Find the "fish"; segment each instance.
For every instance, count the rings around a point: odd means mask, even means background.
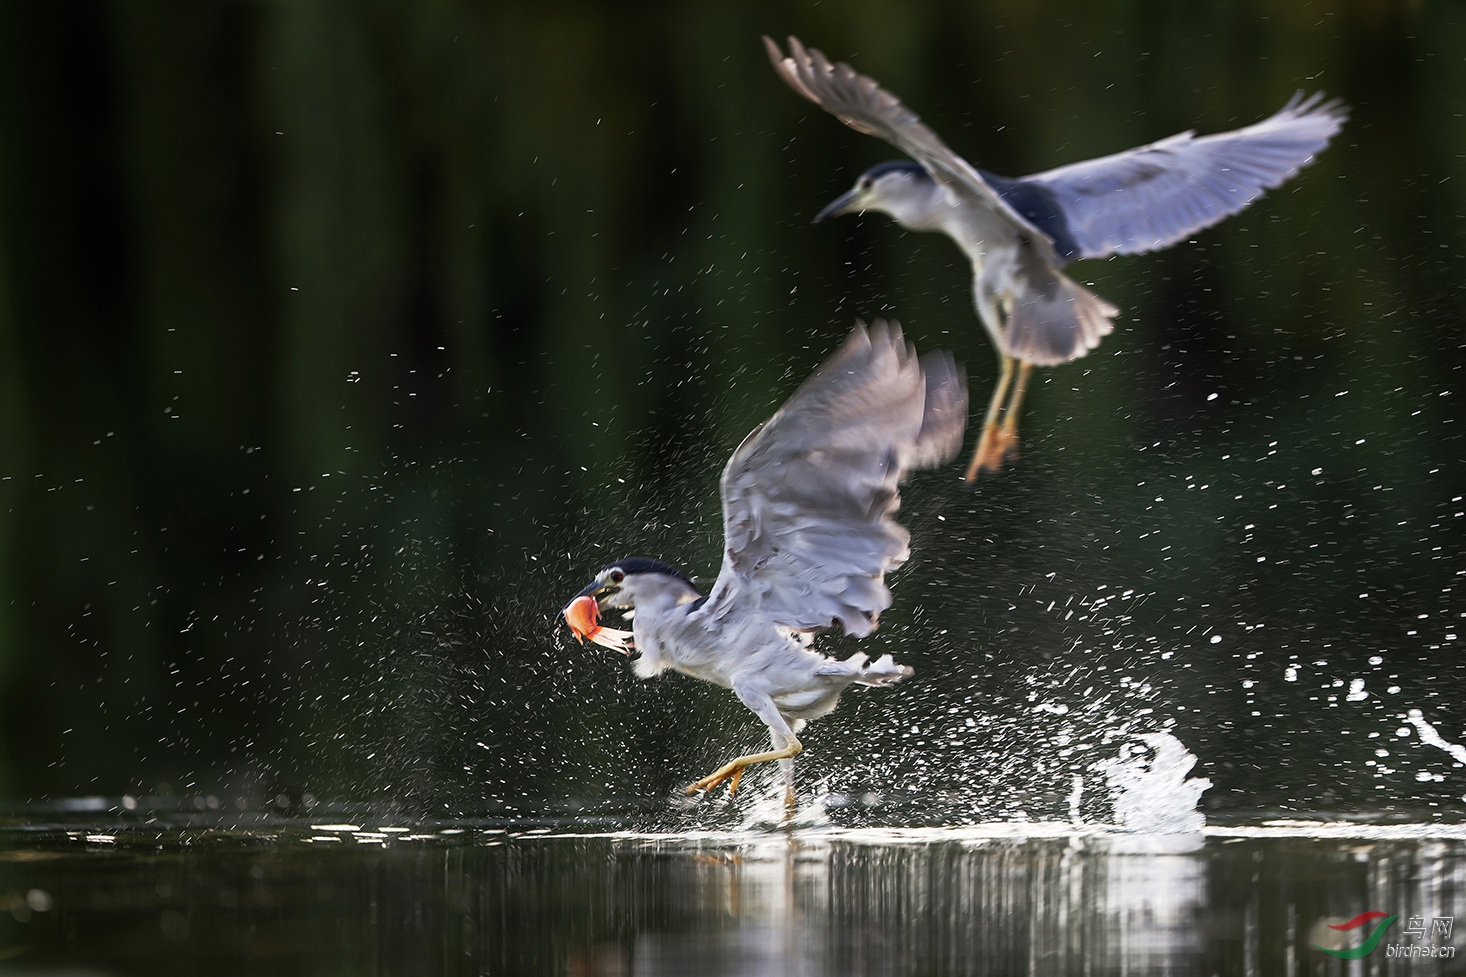
[[[562,616],[574,636],[581,643],[588,640],[595,644],[623,652],[629,656],[633,648],[633,632],[603,626],[599,622],[600,610],[597,601],[593,596],[585,595],[576,598],[562,610]]]

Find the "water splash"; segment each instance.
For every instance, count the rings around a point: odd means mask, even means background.
[[[800,793],[798,806],[792,811],[786,807],[784,789],[781,778],[774,778],[771,786],[750,797],[740,828],[744,831],[763,831],[773,829],[826,829],[832,825],[826,806],[831,796],[823,784],[819,785],[812,796]]]
[[[1407,721],[1415,727],[1422,742],[1446,752],[1459,762],[1466,763],[1466,747],[1445,740],[1431,723],[1425,719],[1422,710],[1413,707],[1407,714]]]
[[[1205,817],[1196,809],[1201,794],[1212,786],[1210,779],[1186,777],[1197,760],[1173,734],[1164,732],[1141,734],[1138,738],[1145,746],[1130,742],[1123,746],[1118,757],[1098,764],[1109,785],[1115,820],[1128,831],[1145,833],[1170,834],[1199,832],[1205,827]]]

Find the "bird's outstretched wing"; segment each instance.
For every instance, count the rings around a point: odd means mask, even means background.
[[[806,49],[796,37],[789,36],[790,54],[786,57],[776,42],[766,36],[762,39],[775,70],[796,93],[825,109],[854,130],[881,138],[919,162],[936,181],[958,197],[1005,219],[1026,236],[1050,266],[1058,264],[1048,235],[1023,216],[990,186],[973,166],[950,149],[919,117],[873,79],[859,74],[845,62],[832,64],[818,49]]]
[[[1051,192],[1080,258],[1099,258],[1114,254],[1135,254],[1165,248],[1246,208],[1266,190],[1279,186],[1311,162],[1348,119],[1348,109],[1338,100],[1324,102],[1320,93],[1305,99],[1300,91],[1276,114],[1243,129],[1196,138],[1191,130],[1126,152],[1052,169],[1014,181],[1017,186],[1039,186]]]
[[[722,568],[706,605],[706,613],[718,616],[734,608],[756,609],[776,624],[800,633],[838,625],[857,637],[874,630],[878,614],[892,603],[882,576],[907,558],[909,533],[893,518],[899,504],[898,486],[907,470],[941,464],[960,450],[967,415],[966,376],[946,352],[917,357],[896,324],[877,320],[868,328],[859,323],[844,344],[791,397],[774,416],[754,430],[735,451],[721,478],[726,543]]]

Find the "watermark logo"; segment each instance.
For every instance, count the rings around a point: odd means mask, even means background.
[[[1432,943],[1402,944],[1386,944],[1385,951],[1388,957],[1419,958],[1455,958],[1455,947],[1450,945],[1439,945],[1434,942],[1435,938],[1450,939],[1454,928],[1454,917],[1429,917],[1429,925],[1425,916],[1412,916],[1407,919],[1403,932],[1413,938],[1423,941],[1429,936]]]
[[[1448,939],[1452,936],[1454,917],[1431,917],[1428,933],[1431,937],[1439,936]],[[1423,939],[1427,934],[1427,928],[1425,917],[1417,916],[1408,917],[1403,933]]]
[[[1383,921],[1376,924],[1373,929],[1360,945],[1346,949],[1330,949],[1315,943],[1311,945],[1317,950],[1341,959],[1352,960],[1361,959],[1375,950],[1389,927],[1398,919],[1398,915],[1390,915],[1380,911],[1370,911],[1358,915],[1345,923],[1329,926],[1330,929],[1338,931],[1350,931],[1362,928],[1370,922],[1383,917]]]
[[[1408,916],[1403,931],[1412,940],[1424,941],[1428,937],[1433,941],[1429,944],[1423,943],[1385,944],[1385,955],[1389,957],[1418,958],[1454,958],[1456,947],[1449,945],[1436,945],[1435,938],[1449,940],[1454,930],[1454,917]],[[1376,951],[1391,925],[1401,916],[1378,911],[1369,911],[1358,915],[1344,923],[1328,925],[1328,929],[1342,933],[1362,932],[1368,927],[1368,932],[1360,943],[1352,947],[1339,949],[1312,943],[1313,948],[1334,957],[1347,960],[1361,959]]]

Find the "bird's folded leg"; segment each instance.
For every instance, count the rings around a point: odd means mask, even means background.
[[[730,796],[736,789],[745,768],[757,763],[792,758],[802,751],[802,746],[797,739],[791,738],[787,746],[782,749],[747,755],[736,758],[712,773],[691,785],[686,790],[687,794],[710,790],[731,779],[729,790]]]

